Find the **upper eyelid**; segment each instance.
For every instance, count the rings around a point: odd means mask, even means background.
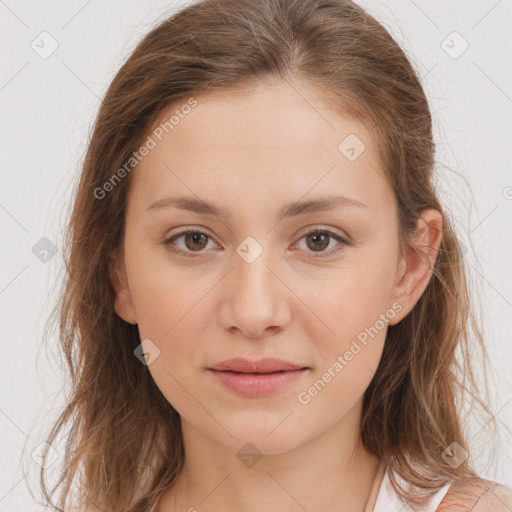
[[[343,235],[344,231],[340,228],[335,227],[320,223],[312,223],[298,230],[299,233],[307,232],[317,230],[337,232],[341,232],[340,236],[348,236],[347,234]],[[216,237],[209,234],[210,230],[204,226],[191,224],[192,225],[186,225],[180,228],[174,228],[179,230],[175,235],[184,233],[188,231],[196,231],[203,232],[209,236]],[[168,238],[173,235],[166,235]]]
[[[336,236],[338,236],[343,239],[348,240],[349,236],[343,232],[341,234],[336,230],[340,228],[334,228],[316,224],[312,224],[301,229],[296,236],[302,237],[306,235],[316,231],[323,232],[329,232]],[[214,240],[216,240],[216,237],[210,234],[209,229],[201,227],[197,227],[192,225],[192,226],[184,228],[176,233],[169,235],[164,236],[164,240],[168,240],[177,237],[175,238],[185,235],[189,232],[199,232],[205,235]]]

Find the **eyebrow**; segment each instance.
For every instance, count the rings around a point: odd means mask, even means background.
[[[357,200],[351,198],[340,196],[325,196],[312,200],[290,203],[283,206],[278,214],[278,219],[281,220],[285,218],[311,213],[330,210],[341,207],[354,207],[368,209],[367,205]],[[183,197],[166,197],[158,200],[149,205],[146,211],[153,211],[168,208],[174,208],[181,209],[201,214],[216,216],[227,220],[231,215],[229,210],[202,199],[182,196]]]

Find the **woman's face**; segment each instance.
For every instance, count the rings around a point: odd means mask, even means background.
[[[382,353],[387,325],[397,323],[414,305],[400,298],[405,267],[399,255],[397,212],[394,194],[385,180],[370,133],[360,124],[337,116],[323,107],[312,89],[281,83],[241,94],[196,97],[197,105],[192,108],[176,106],[160,118],[162,123],[177,115],[165,130],[155,125],[148,152],[132,172],[127,206],[123,260],[119,267],[115,310],[125,321],[137,324],[152,377],[168,401],[178,411],[188,428],[235,451],[250,442],[264,453],[281,453],[307,442],[340,422],[358,426],[363,394],[374,375]],[[253,361],[270,356],[308,368],[285,387],[250,397],[225,386],[209,368],[225,360],[240,357]],[[415,302],[423,287],[409,299]],[[172,205],[170,199],[186,198]],[[342,202],[341,196],[357,203]],[[188,229],[196,234],[182,235]]]

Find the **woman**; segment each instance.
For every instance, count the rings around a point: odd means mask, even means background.
[[[59,507],[66,507],[74,477],[80,476],[76,498],[82,510],[136,511],[215,510],[341,510],[387,512],[402,510],[508,510],[512,505],[509,488],[479,478],[470,463],[469,448],[456,402],[465,379],[473,383],[469,352],[471,309],[460,245],[433,187],[434,149],[429,105],[409,60],[385,29],[360,7],[348,0],[203,0],[190,5],[155,27],[140,43],[114,79],[102,103],[90,141],[70,223],[68,265],[69,275],[58,311],[63,345],[73,378],[73,397],[52,431],[49,442],[71,421]],[[456,349],[462,349],[465,375],[457,375]],[[475,393],[474,398],[490,416],[490,411]],[[486,352],[478,328],[474,337]]]

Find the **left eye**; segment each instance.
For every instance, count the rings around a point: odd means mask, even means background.
[[[316,229],[309,232],[302,236],[300,240],[305,239],[307,247],[320,249],[319,251],[313,250],[314,253],[320,252],[321,253],[325,253],[329,256],[335,254],[341,250],[344,245],[349,245],[347,240],[329,230]],[[332,240],[338,241],[338,246],[326,252],[325,248],[329,246]],[[323,255],[319,257],[323,257]]]
[[[163,242],[163,243],[170,252],[184,255],[190,257],[196,257],[193,253],[204,252],[208,242],[211,238],[208,234],[198,230],[186,230],[171,237]],[[314,256],[322,258],[324,253],[329,256],[337,253],[346,245],[351,243],[340,236],[329,230],[315,229],[304,234],[298,241],[305,239],[307,248],[320,249],[309,251],[315,253],[322,253],[322,256]],[[175,247],[174,241],[184,238],[185,248]],[[333,239],[338,242],[338,246],[328,251],[325,250]]]

